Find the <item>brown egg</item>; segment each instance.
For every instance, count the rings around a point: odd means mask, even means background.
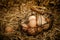
[[[22,29],[25,31],[27,31],[29,27],[27,26],[29,25],[23,24],[22,25]]]
[[[50,22],[50,19],[48,18],[44,19],[48,22]]]
[[[43,29],[40,27],[38,27],[38,32],[41,32]]]
[[[28,20],[29,20],[29,24],[27,24],[31,27],[36,27],[36,17],[34,16],[30,16]]]
[[[5,30],[6,32],[10,33],[14,31],[13,27],[6,27]]]
[[[29,30],[28,28],[28,33],[31,35],[35,35],[37,30],[36,28],[30,28]]]
[[[49,24],[45,24],[44,26],[43,24],[43,29],[46,30],[49,28]]]

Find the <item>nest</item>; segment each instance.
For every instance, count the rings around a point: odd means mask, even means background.
[[[60,40],[60,26],[59,28],[60,24],[60,20],[59,22],[60,19],[58,15],[60,15],[59,12],[60,14],[59,10],[59,6],[58,8],[59,4],[58,1],[53,0],[55,1],[45,0],[46,1],[40,0],[32,0],[34,1],[30,0],[28,0],[20,1],[22,0],[18,1],[20,0],[14,1],[9,1],[11,0],[7,1],[1,1],[0,8],[1,6],[0,11],[1,9],[0,16],[0,39],[3,40]],[[27,19],[32,15],[36,16],[39,15],[40,12],[40,16],[41,15],[48,17],[45,15],[48,15],[50,19],[49,28],[46,30],[44,30],[34,35],[30,35],[26,34],[28,32],[24,32],[22,29],[21,22],[25,22],[24,23],[29,20]],[[37,13],[38,13],[38,14],[37,15]]]

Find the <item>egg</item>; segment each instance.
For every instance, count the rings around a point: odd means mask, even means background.
[[[44,17],[45,16],[39,15],[37,17],[37,25],[40,26],[46,23],[47,23]]]
[[[38,26],[42,25],[42,19],[40,15],[37,15],[37,24]]]
[[[48,18],[44,19],[48,22],[50,22],[50,19]]]
[[[43,24],[43,29],[46,30],[49,28],[49,24],[45,24],[44,26]]]
[[[13,27],[6,27],[5,30],[7,33],[10,33],[14,31]]]
[[[42,32],[43,29],[40,27],[39,26],[37,30],[39,31],[37,32]]]
[[[28,33],[31,35],[35,35],[37,32],[37,28],[30,28],[29,30],[28,28]]]
[[[25,31],[27,31],[29,27],[27,26],[29,25],[23,24],[22,25],[22,29]]]
[[[30,16],[28,20],[29,20],[29,24],[27,24],[31,27],[36,27],[36,16]]]

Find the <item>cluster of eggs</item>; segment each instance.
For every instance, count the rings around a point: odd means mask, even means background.
[[[39,15],[36,17],[35,15],[31,15],[30,17],[29,15],[28,22],[27,24],[22,22],[21,24],[22,26],[22,30],[26,32],[30,35],[34,35],[43,31],[43,30],[47,30],[49,27],[48,21],[49,23],[50,21],[50,19],[48,18],[43,17],[45,16]]]
[[[31,35],[35,35],[43,31],[44,30],[45,30],[49,29],[50,23],[51,21],[49,17],[46,12],[47,12],[47,8],[45,7],[35,6],[31,6],[33,7],[30,7],[32,11],[37,12],[35,14],[37,15],[30,15],[28,18],[25,22],[21,22],[22,30],[28,34]],[[24,23],[27,22],[28,21],[28,23]]]

